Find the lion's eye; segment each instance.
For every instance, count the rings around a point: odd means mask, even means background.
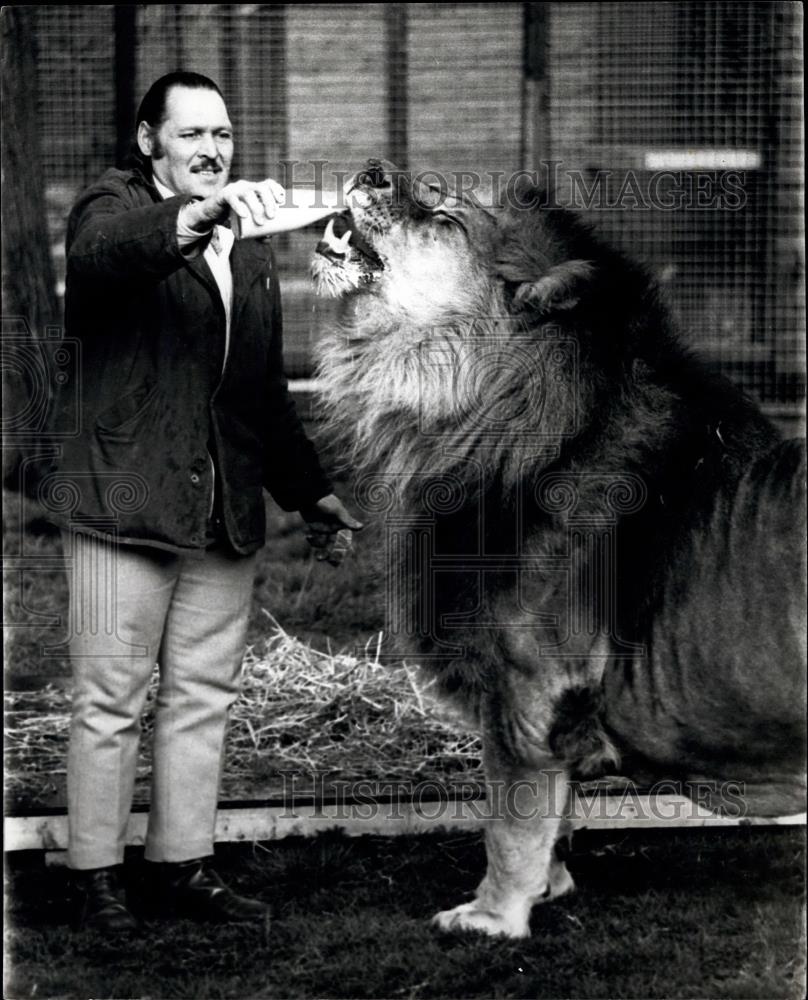
[[[450,214],[440,211],[435,211],[432,216],[434,221],[445,227],[454,227],[466,232],[466,228],[460,220]]]

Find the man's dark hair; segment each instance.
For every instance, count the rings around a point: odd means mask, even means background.
[[[144,120],[153,128],[158,128],[166,118],[168,94],[173,87],[179,86],[191,89],[206,89],[216,92],[224,100],[221,90],[213,80],[201,74],[188,71],[174,71],[163,76],[154,82],[144,96],[139,106],[135,122],[136,129]]]

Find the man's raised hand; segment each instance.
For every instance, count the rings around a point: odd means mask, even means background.
[[[185,220],[191,228],[203,232],[215,224],[226,220],[232,210],[240,219],[251,220],[257,225],[263,225],[275,217],[279,205],[283,204],[286,196],[284,188],[271,178],[258,182],[240,180],[227,184],[218,192],[202,200],[194,202],[187,206]]]

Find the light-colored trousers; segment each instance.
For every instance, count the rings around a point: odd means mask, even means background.
[[[201,559],[140,547],[118,545],[77,532],[63,532],[70,584],[70,650],[74,683],[67,775],[70,867],[84,869],[115,865],[122,862],[136,774],[141,718],[155,662],[159,662],[159,684],[155,704],[151,802],[144,856],[151,861],[180,861],[212,854],[219,783],[229,708],[238,694],[256,557],[231,557],[220,549],[209,549]]]

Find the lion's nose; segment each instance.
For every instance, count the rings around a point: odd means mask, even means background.
[[[379,190],[389,190],[400,173],[395,164],[390,161],[379,158],[369,158],[361,169],[349,179],[346,185],[346,194],[357,187],[368,188]]]
[[[365,169],[360,172],[357,176],[357,183],[361,185],[376,188],[383,188],[388,182],[386,172],[381,162],[376,160],[369,160]]]

